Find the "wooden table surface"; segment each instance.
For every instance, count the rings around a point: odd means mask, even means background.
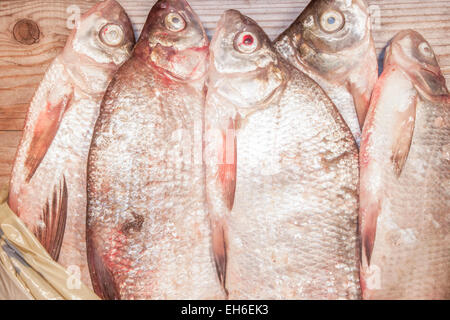
[[[9,180],[16,149],[20,140],[28,105],[48,66],[64,46],[66,38],[70,32],[68,21],[71,15],[79,9],[82,13],[98,1],[92,0],[0,0],[0,186]],[[373,15],[374,27],[373,37],[379,54],[389,40],[401,29],[412,28],[422,33],[433,46],[449,85],[450,79],[450,0],[368,0]],[[199,15],[207,29],[208,35],[211,36],[220,15],[224,10],[234,8],[255,19],[273,39],[294,20],[309,1],[305,0],[292,1],[284,0],[279,1],[265,0],[190,0],[190,4]],[[131,18],[137,36],[155,0],[119,0]],[[19,33],[14,36],[14,26],[23,19],[28,19],[35,22],[40,32],[38,40],[34,38],[17,40]]]

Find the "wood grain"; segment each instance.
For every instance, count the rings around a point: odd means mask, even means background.
[[[97,0],[33,0],[29,1],[15,0],[0,0],[0,185],[8,181],[17,147],[20,140],[28,105],[49,64],[64,46],[67,37],[70,31],[66,26],[70,14],[67,10],[70,6],[77,5],[82,13],[95,4]],[[411,28],[421,32],[433,46],[449,86],[450,82],[450,1],[434,0],[421,1],[417,0],[369,0],[375,24],[373,34],[379,55],[388,41],[400,30]],[[305,0],[293,1],[284,0],[278,1],[268,0],[190,0],[190,4],[199,15],[207,30],[208,35],[211,36],[221,13],[228,9],[237,9],[256,20],[264,28],[271,38],[275,37],[293,21],[309,1]],[[148,12],[156,0],[119,0],[131,18],[136,35],[140,32]],[[13,28],[20,19],[30,19],[38,24],[40,31],[39,42],[29,45],[23,44],[14,39]]]

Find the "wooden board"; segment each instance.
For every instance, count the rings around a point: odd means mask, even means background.
[[[28,105],[49,64],[63,47],[70,30],[67,26],[69,17],[74,13],[75,6],[79,7],[82,13],[98,1],[92,0],[0,0],[0,185],[9,180],[16,149],[20,140]],[[436,53],[449,85],[450,84],[450,0],[429,0],[425,1],[413,0],[369,0],[375,24],[374,36],[378,54],[398,30],[411,28],[421,32],[430,42]],[[273,39],[294,20],[309,1],[305,0],[268,0],[191,0],[190,4],[199,15],[207,29],[208,35],[211,36],[221,13],[227,9],[237,9],[248,15],[261,24]],[[119,0],[131,18],[136,35],[138,35],[154,0]],[[36,23],[40,31],[39,40],[31,45],[18,42],[14,36],[14,27],[21,19],[28,19]],[[29,43],[34,42],[33,38],[24,40]]]

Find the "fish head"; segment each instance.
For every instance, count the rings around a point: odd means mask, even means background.
[[[192,80],[200,78],[205,75],[207,67],[208,50],[209,42],[204,28],[199,18],[189,5],[186,0],[160,0],[154,5],[149,14],[137,46],[135,51],[138,56],[149,64],[155,66],[165,74],[171,78],[181,80]]]
[[[281,85],[286,80],[279,57],[275,51],[268,36],[255,21],[235,10],[229,10],[224,12],[218,24],[210,46],[210,66],[208,76],[208,89],[219,94],[236,105],[245,108],[264,101],[271,96]]]
[[[71,35],[67,42],[72,45],[66,45],[64,53],[67,61],[74,62],[73,58],[74,54],[89,58],[91,63],[89,64],[108,65],[115,69],[126,61],[131,55],[135,40],[131,22],[125,11],[119,3],[114,0],[107,0],[97,4],[82,16],[77,27]]]
[[[385,68],[390,65],[396,66],[409,76],[418,91],[428,97],[432,97],[448,95],[448,91],[444,77],[439,66],[437,58],[432,48],[422,35],[413,30],[403,30],[396,35],[391,41],[386,51],[385,62]]]
[[[279,36],[276,42],[280,52],[295,64],[300,64],[301,68],[305,68],[325,78],[345,77],[348,72],[356,65],[367,50],[374,50],[370,29],[370,20],[368,8],[364,0],[313,0],[287,30]],[[283,42],[287,42],[288,48],[283,48]]]

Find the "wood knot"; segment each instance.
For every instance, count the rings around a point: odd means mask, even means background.
[[[23,44],[27,45],[31,45],[38,42],[40,35],[40,31],[38,25],[33,21],[29,19],[23,19],[18,21],[15,25],[13,29],[13,34],[16,41]]]

